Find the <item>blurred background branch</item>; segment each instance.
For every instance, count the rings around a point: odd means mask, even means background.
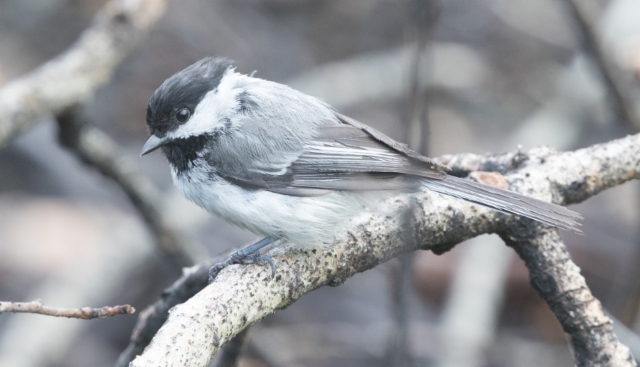
[[[429,156],[428,144],[429,140],[428,102],[426,98],[426,84],[430,78],[433,56],[426,52],[430,34],[436,23],[441,10],[441,5],[438,0],[411,0],[407,31],[413,52],[408,69],[408,79],[407,108],[404,110],[407,134],[404,141],[408,142],[410,148],[424,155]],[[410,347],[409,322],[409,306],[412,293],[413,256],[411,252],[399,257],[391,277],[392,298],[395,323],[396,329],[392,331],[389,352],[390,365],[401,367],[409,367],[415,365]],[[403,218],[407,233],[412,224],[411,215],[407,214]]]
[[[74,45],[61,55],[51,60],[32,72],[4,86],[0,91],[0,146],[5,146],[8,140],[20,131],[29,127],[39,120],[60,113],[64,110],[91,98],[98,87],[108,82],[116,66],[142,41],[149,30],[164,12],[165,2],[161,0],[114,0],[107,3],[96,16],[92,26],[85,31]]]
[[[76,154],[81,161],[98,169],[101,173],[115,182],[124,191],[131,202],[149,227],[154,236],[156,246],[161,254],[178,269],[195,263],[202,260],[206,257],[206,250],[197,248],[195,243],[189,243],[186,238],[180,236],[177,227],[162,215],[160,201],[163,196],[150,180],[136,169],[134,162],[122,153],[124,149],[98,128],[86,124],[81,115],[80,107],[73,107],[64,111],[56,117],[59,128],[59,140],[61,145],[69,149]]]
[[[240,357],[246,347],[246,344],[248,340],[249,332],[249,328],[247,328],[238,334],[223,346],[217,356],[217,360],[215,363],[215,367],[237,367],[239,364]]]
[[[583,49],[592,59],[606,88],[609,99],[616,118],[621,124],[631,132],[636,132],[640,130],[640,118],[637,113],[626,86],[620,81],[620,71],[615,69],[614,64],[608,58],[602,41],[596,30],[596,11],[594,3],[583,0],[563,0],[577,28]]]
[[[433,155],[441,155],[461,177],[475,170],[504,172],[524,165],[530,157],[525,153],[508,153],[487,157],[484,152],[512,151],[519,144],[524,152],[539,144],[570,150],[623,136],[630,132],[613,100],[614,92],[603,81],[583,36],[570,5],[556,0],[484,0],[480,2],[446,1],[420,55],[408,30],[420,15],[414,6],[425,2],[377,0],[239,0],[201,1],[9,0],[0,2],[0,96],[0,188],[0,299],[45,299],[51,305],[114,304],[130,303],[140,310],[155,302],[162,290],[178,278],[180,266],[255,240],[254,236],[224,223],[186,202],[172,187],[165,162],[158,154],[135,162],[145,138],[144,108],[150,94],[169,75],[204,56],[217,55],[235,58],[240,71],[283,82],[332,104],[342,112],[374,126],[395,139],[408,142],[418,136],[409,132],[408,82],[422,86],[417,105],[430,106],[420,117],[429,121],[429,135],[421,138]],[[384,266],[354,277],[338,288],[324,288],[308,294],[286,310],[271,315],[253,330],[239,364],[253,366],[343,365],[362,366],[388,365],[390,332],[397,327],[396,316],[402,316],[405,352],[395,354],[413,359],[416,365],[434,365],[446,359],[447,342],[454,347],[452,353],[471,355],[474,365],[509,366],[572,365],[561,325],[528,284],[527,268],[504,245],[488,244],[481,238],[437,257],[423,251],[413,255],[412,270],[405,273],[401,307],[395,308],[388,292],[370,292],[389,287],[389,268]],[[634,181],[601,194],[575,209],[585,215],[585,236],[562,235],[595,296],[631,331],[618,335],[626,345],[640,328],[637,319],[640,297],[638,232],[640,189]],[[134,317],[80,323],[28,315],[4,315],[0,320],[0,364],[19,367],[111,365],[128,343],[141,342],[131,335]],[[640,48],[640,6],[636,0],[615,0],[592,3],[577,0],[613,80],[631,110],[638,110],[640,97],[637,82]],[[61,126],[53,117],[64,117],[75,106],[81,106],[76,121],[113,163],[111,181],[79,162],[80,153],[60,148],[58,127],[73,133],[74,126]],[[172,238],[183,245],[181,260],[167,263],[153,247]],[[152,336],[166,317],[169,301],[153,313],[149,322],[138,322]],[[474,342],[464,341],[451,320],[469,320],[479,332]],[[483,296],[475,308],[457,306],[472,298],[481,287]],[[137,194],[136,184],[144,192],[145,182],[153,184],[148,196]],[[411,65],[430,72],[411,78]]]

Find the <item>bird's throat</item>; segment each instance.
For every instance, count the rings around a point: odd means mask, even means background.
[[[204,134],[185,138],[181,138],[175,139],[161,147],[170,164],[175,168],[177,174],[182,174],[190,168],[195,160],[201,156],[201,152],[205,149],[206,145],[213,140],[213,136],[210,134]]]

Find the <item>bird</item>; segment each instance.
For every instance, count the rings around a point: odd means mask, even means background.
[[[210,282],[224,268],[232,264],[269,264],[274,275],[275,268],[272,258],[257,251],[270,244],[288,242],[300,247],[331,245],[334,234],[352,217],[383,199],[394,195],[429,190],[489,207],[499,211],[529,218],[551,226],[578,232],[580,214],[558,205],[448,174],[446,167],[394,140],[374,128],[340,113],[319,99],[305,94],[282,84],[237,72],[231,60],[221,57],[208,57],[196,62],[166,79],[151,96],[146,111],[146,120],[150,136],[141,151],[141,157],[159,148],[167,158],[174,184],[183,196],[207,211],[265,238],[236,252],[226,260],[213,266],[210,271]]]

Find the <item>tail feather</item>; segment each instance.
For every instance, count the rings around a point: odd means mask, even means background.
[[[582,218],[580,214],[561,206],[536,199],[514,192],[493,187],[473,181],[452,176],[448,176],[442,180],[424,180],[423,185],[430,190],[486,206],[502,212],[523,216],[543,223],[579,233],[583,233],[577,228],[581,225],[578,221]]]

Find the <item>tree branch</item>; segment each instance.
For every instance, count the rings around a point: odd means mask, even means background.
[[[607,90],[616,119],[631,132],[637,132],[640,128],[640,123],[634,111],[634,104],[628,96],[626,90],[618,80],[612,64],[607,58],[603,45],[596,32],[595,22],[592,15],[590,15],[585,2],[581,0],[564,0],[571,15],[574,19],[582,39],[583,48],[586,53],[590,55],[600,73],[604,85]]]
[[[4,146],[11,137],[30,126],[38,120],[58,114],[70,107],[81,103],[90,99],[97,88],[109,80],[114,69],[126,55],[140,43],[148,31],[156,22],[164,12],[165,0],[110,0],[96,16],[91,27],[84,31],[78,41],[65,52],[26,75],[9,83],[0,90],[0,147]]]
[[[128,346],[120,355],[114,367],[126,367],[137,355],[141,354],[168,317],[170,309],[176,305],[184,302],[203,289],[208,284],[209,268],[221,260],[219,258],[215,258],[205,262],[183,270],[183,275],[162,293],[162,297],[152,305],[141,312],[133,332]]]
[[[57,120],[59,128],[59,140],[62,146],[66,147],[76,154],[81,161],[96,168],[105,176],[113,180],[124,191],[131,202],[140,214],[155,237],[155,244],[161,254],[175,266],[179,268],[192,265],[197,262],[204,250],[196,251],[194,244],[189,244],[187,240],[179,235],[177,228],[164,218],[161,213],[159,200],[162,196],[150,180],[139,172],[130,158],[120,153],[124,150],[106,134],[99,129],[86,124],[80,114],[79,107],[73,107],[64,111],[57,116]]]
[[[220,273],[215,281],[185,303],[175,307],[166,322],[143,353],[130,366],[177,366],[187,364],[194,366],[205,366],[222,345],[249,325],[259,321],[274,311],[288,306],[304,294],[325,285],[336,286],[355,274],[369,269],[402,253],[418,249],[426,249],[441,253],[450,249],[461,241],[485,233],[508,233],[512,226],[539,226],[529,220],[503,214],[459,200],[428,192],[415,195],[412,199],[407,196],[399,197],[380,206],[375,213],[364,213],[353,219],[345,233],[337,234],[332,247],[300,248],[277,247],[270,252],[277,266],[278,274],[272,280],[269,269],[257,266],[231,266]],[[537,149],[530,152],[518,170],[504,177],[512,189],[521,189],[528,195],[562,204],[583,200],[603,190],[640,176],[640,134],[573,152],[558,153],[548,149]],[[415,222],[412,233],[405,235],[398,214],[411,209]],[[588,319],[577,320],[586,332],[601,332],[597,325],[587,324]],[[623,355],[626,348],[619,344],[614,348],[617,356]],[[604,355],[603,350],[590,350],[591,355]],[[596,348],[601,345],[591,343],[585,348]],[[406,235],[414,236],[414,241],[406,241]],[[415,200],[415,206],[409,205],[410,200]]]
[[[492,154],[484,155],[469,153],[442,156],[434,159],[439,163],[445,165],[451,169],[448,173],[455,176],[462,177],[467,175],[472,172],[479,171],[505,173],[519,167],[522,163],[528,159],[528,155],[519,151],[499,154]]]
[[[570,335],[576,364],[580,366],[636,366],[635,361],[629,349],[620,342],[614,332],[612,321],[604,313],[600,302],[593,296],[580,272],[580,268],[574,264],[556,229],[552,228],[543,228],[537,225],[526,224],[513,226],[505,231],[501,236],[506,243],[513,248],[524,261],[530,273],[530,284],[547,303],[560,323],[564,331]]]
[[[22,313],[31,313],[59,317],[76,318],[90,320],[88,319],[103,318],[123,314],[131,314],[135,313],[135,308],[127,304],[115,306],[107,306],[100,308],[92,308],[86,307],[78,309],[65,309],[53,308],[45,306],[41,300],[37,300],[30,302],[0,302],[0,314],[5,312]]]

